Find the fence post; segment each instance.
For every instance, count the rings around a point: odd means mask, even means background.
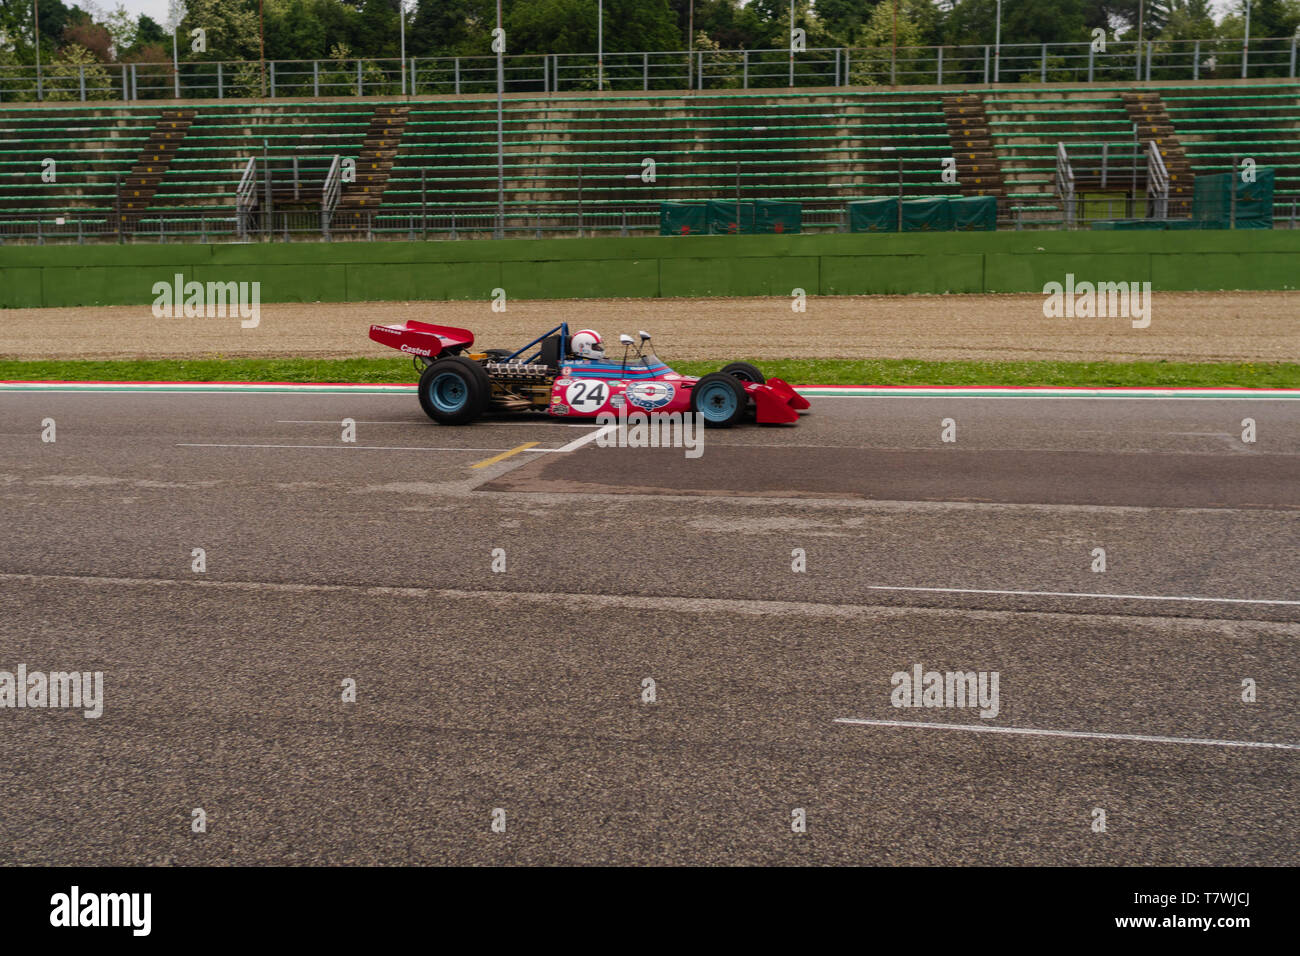
[[[456,95],[460,95],[460,58],[456,57],[454,60],[454,91]]]
[[[217,63],[217,81],[218,99],[224,99],[224,92],[223,69],[222,64],[219,60]]]
[[[838,88],[840,85],[840,48],[836,47],[835,50],[835,61],[834,86]]]
[[[748,90],[749,58],[749,51],[745,50],[743,53],[743,88]]]
[[[362,63],[361,59],[357,59],[357,96],[359,97],[363,96]]]
[[[133,62],[130,66],[131,94],[130,98],[134,100],[138,100],[138,77],[137,64]]]
[[[421,200],[422,222],[422,238],[427,239],[427,168],[421,167]]]
[[[412,57],[410,61],[410,76],[409,83],[410,95],[416,95],[416,90],[415,88],[417,72],[416,67],[416,58]]]
[[[699,51],[697,55],[698,56],[697,65],[698,89],[703,90],[704,88],[703,63],[703,51]]]
[[[649,79],[649,75],[648,52],[643,54],[643,90],[648,91],[649,87],[648,83]]]
[[[1297,39],[1293,34],[1290,50],[1290,65],[1289,74],[1290,78],[1295,79],[1296,75],[1297,45]]]
[[[851,53],[850,48],[845,48],[844,69],[844,73],[845,85],[848,86],[852,85],[851,76]]]
[[[1092,83],[1094,80],[1094,67],[1095,51],[1090,43],[1088,46],[1088,83]]]
[[[314,96],[319,97],[319,61],[313,60],[313,92]]]
[[[276,66],[275,61],[271,61],[269,65],[270,70],[269,74],[270,88],[270,98],[276,98]]]
[[[1231,158],[1230,191],[1230,208],[1229,229],[1235,229],[1237,205],[1237,193],[1236,184],[1237,182],[1238,156],[1234,153]]]
[[[985,44],[984,51],[984,76],[983,81],[985,85],[989,83],[990,48]]]
[[[1153,42],[1148,40],[1146,64],[1146,81],[1150,82],[1151,78],[1153,51]]]
[[[122,64],[121,72],[122,97],[124,101],[130,100],[127,75],[127,68],[125,64]]]
[[[84,65],[79,65],[79,76],[80,98],[82,102],[86,102],[85,70]]]
[[[1193,58],[1193,71],[1192,78],[1194,81],[1199,80],[1199,71],[1200,59],[1199,55],[1200,47],[1200,41],[1196,40],[1194,45]]]
[[[942,86],[943,80],[943,55],[944,47],[940,45],[937,49],[937,84]]]

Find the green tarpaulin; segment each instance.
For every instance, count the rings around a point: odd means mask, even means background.
[[[953,229],[957,231],[994,231],[996,227],[997,203],[996,197],[990,196],[964,197],[949,200]]]
[[[660,234],[676,236],[686,235],[771,234],[799,234],[802,230],[802,207],[800,203],[768,200],[745,201],[738,204],[733,200],[709,200],[702,203],[678,203],[666,202],[660,204]]]
[[[904,232],[963,231],[993,231],[996,227],[996,197],[941,197],[932,199],[906,200],[902,203],[902,224]],[[851,202],[847,204],[850,232],[897,232],[899,227],[899,205],[896,197]]]
[[[801,232],[802,218],[802,207],[800,203],[768,200],[757,200],[754,205],[754,231],[763,234],[796,234]]]
[[[1202,223],[1202,228],[1247,228],[1272,228],[1272,211],[1274,190],[1275,170],[1270,167],[1254,167],[1250,178],[1254,181],[1242,181],[1243,171],[1196,176],[1194,183],[1192,218]],[[1235,208],[1232,200],[1235,187]]]
[[[1167,228],[1166,220],[1152,219],[1130,219],[1128,220],[1096,220],[1091,223],[1091,229],[1097,231],[1121,231],[1150,230],[1159,231]]]
[[[907,200],[903,202],[903,231],[908,232],[928,232],[951,231],[953,227],[951,207],[948,199],[944,198],[930,199]]]
[[[850,232],[898,232],[898,201],[894,198],[883,198],[851,202],[847,204]]]
[[[688,204],[684,203],[662,202],[660,206],[660,235],[667,236],[692,235],[707,235],[707,209],[703,203]]]
[[[754,230],[754,202],[737,202],[733,200],[707,200],[708,233],[716,235],[752,234]]]

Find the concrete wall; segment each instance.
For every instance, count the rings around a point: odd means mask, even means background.
[[[512,298],[652,297],[786,295],[799,286],[809,294],[1040,292],[1047,281],[1062,281],[1068,271],[1080,280],[1151,281],[1154,290],[1279,290],[1300,288],[1300,230],[1198,232],[1010,232],[977,234],[729,236],[417,242],[0,247],[0,308],[152,303],[154,284],[180,274],[188,281],[260,281],[262,302],[485,299],[499,286]]]

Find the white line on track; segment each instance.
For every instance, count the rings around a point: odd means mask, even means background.
[[[328,445],[276,444],[205,443],[177,443],[177,447],[214,448],[257,448],[282,449],[370,450],[428,452],[498,452],[511,450],[507,448],[454,447],[388,446],[366,446],[340,443]],[[561,449],[529,449],[529,451],[557,451]]]
[[[587,591],[548,592],[329,583],[299,583],[209,579],[171,579],[0,571],[0,582],[29,583],[45,588],[64,583],[101,587],[190,588],[278,594],[341,594],[388,599],[412,599],[427,603],[430,598],[453,602],[488,601],[514,610],[521,602],[586,609],[633,609],[651,613],[676,612],[708,615],[715,619],[726,615],[749,615],[770,620],[774,615],[854,621],[911,619],[918,616],[937,620],[956,615],[976,620],[1001,621],[1025,615],[1047,616],[1059,620],[1064,612],[1032,610],[978,610],[954,608],[906,607],[875,604],[832,604],[815,602],[663,595],[659,596],[595,593]],[[1248,623],[1252,631],[1294,642],[1295,623],[1253,620]],[[1197,627],[1216,628],[1226,635],[1238,635],[1242,621],[1198,617]],[[1141,617],[1124,620],[1126,632],[1136,627],[1163,626],[1176,620],[1181,628],[1187,619]]]
[[[611,424],[603,427],[578,438],[555,450],[561,452],[570,452],[592,441],[597,439],[613,430],[617,429],[618,425]]]
[[[313,449],[320,450],[367,450],[429,452],[501,452],[514,450],[512,448],[460,447],[390,446],[369,446],[344,443],[325,445],[255,443],[176,443],[176,447],[211,448]],[[564,453],[573,451],[600,436],[601,432],[618,426],[610,425],[584,436],[561,447],[555,448],[536,447],[521,449],[519,453]]]
[[[356,420],[355,424],[394,425],[411,425],[427,427],[431,424],[427,421],[368,420]],[[338,425],[341,419],[327,420],[275,420],[275,424],[321,424]],[[605,427],[594,423],[558,423],[560,427],[581,428],[596,428]],[[1110,434],[1102,430],[1097,430],[1101,433]]]
[[[893,586],[868,586],[868,590],[914,592],[1046,597],[1088,598],[1101,599],[1215,603],[1290,606],[1300,606],[1300,600],[1254,599],[1193,596],[1173,596],[1130,594],[985,589]]]
[[[853,718],[834,718],[834,723],[869,726],[931,729],[1032,736],[1039,736],[1154,743],[1199,745],[1244,748],[1300,750],[1300,744],[1283,742],[1251,741],[1130,734],[976,725],[934,723],[914,721],[896,721]]]

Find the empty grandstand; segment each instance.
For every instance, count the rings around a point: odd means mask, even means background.
[[[1085,226],[1095,219],[1186,218],[1194,176],[1226,171],[1247,158],[1274,169],[1279,225],[1291,224],[1300,190],[1300,85],[1288,80],[1242,84],[1007,86],[990,89],[820,89],[752,92],[524,94],[504,99],[499,167],[496,99],[489,96],[199,103],[188,105],[25,105],[0,108],[0,240],[94,239],[203,240],[221,237],[458,237],[657,233],[661,203],[772,200],[800,204],[804,231],[848,230],[848,203],[877,198],[996,197],[1000,228]],[[955,160],[955,176],[945,173],[945,160]]]

